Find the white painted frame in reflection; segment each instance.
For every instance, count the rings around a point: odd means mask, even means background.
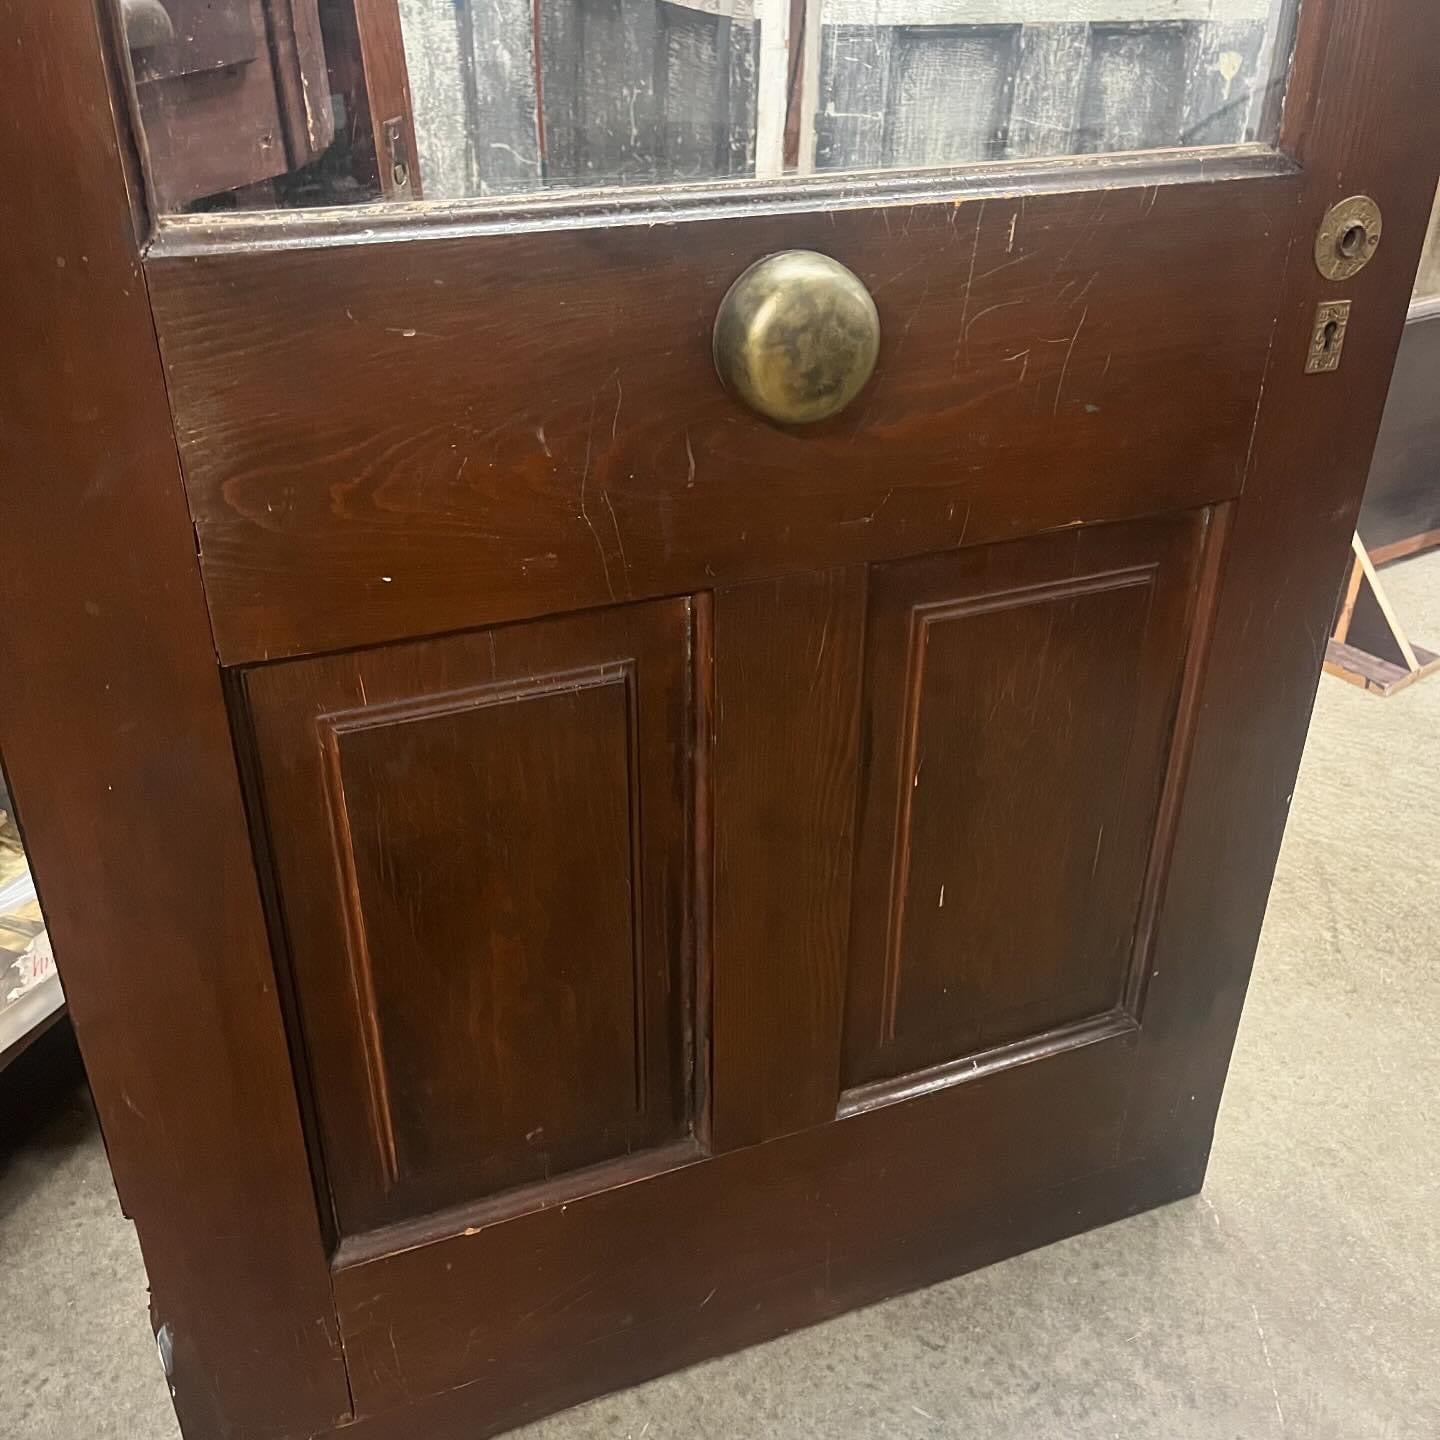
[[[1293,36],[1296,0],[803,0],[796,172],[902,169],[1041,156],[1267,140],[1273,90],[1283,82]],[[785,130],[794,44],[790,0],[400,0],[424,193],[432,199],[531,192],[566,186],[634,184],[785,174]]]

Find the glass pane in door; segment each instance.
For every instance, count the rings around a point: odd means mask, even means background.
[[[380,198],[444,200],[541,192],[554,188],[642,185],[747,176],[754,174],[760,22],[748,0],[258,0],[120,0],[151,179],[161,209],[168,212],[343,204]]]
[[[818,170],[930,167],[987,161],[1274,140],[1292,41],[1296,0],[811,0],[819,19],[817,100],[813,136],[804,136],[797,162],[803,169],[808,146]]]
[[[660,0],[423,0],[399,0],[412,87],[418,152],[428,195],[454,197],[534,191],[556,186],[625,185],[752,174],[754,161],[756,29],[753,14],[723,3],[677,4]]]
[[[119,0],[152,186],[165,213],[524,195],[575,188],[652,186],[825,172],[948,166],[998,160],[1274,139],[1297,0]]]

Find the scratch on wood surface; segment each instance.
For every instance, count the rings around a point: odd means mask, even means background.
[[[613,504],[610,499],[608,490],[602,489],[602,498],[609,512],[627,583],[627,591],[629,587],[628,559],[625,552],[621,531]]]
[[[869,525],[874,521],[894,494],[895,487],[891,487],[873,510],[866,515],[842,522],[845,525]]]
[[[994,312],[1027,303],[1023,300],[1011,300],[997,303],[986,308],[975,315],[968,323],[965,328],[965,336],[967,340],[969,333],[979,321]]]
[[[932,281],[927,279],[918,301],[911,308],[910,313],[902,330],[901,337],[895,348],[895,359],[898,361],[917,317],[926,306],[930,293]]]
[[[976,277],[976,283],[982,282],[1003,271],[1027,262],[1034,257],[1028,253],[1023,253],[1013,259],[1004,262],[987,270]],[[1007,249],[1007,254],[1011,252]]]
[[[827,647],[832,618],[831,612],[827,609],[822,629],[811,685],[813,690],[820,683]]]
[[[1066,377],[1078,338],[1088,316],[1088,304],[1082,313],[1080,320],[1070,341],[1057,386],[1055,401],[1052,413],[1057,416],[1063,394]]]
[[[601,562],[604,580],[611,599],[617,599],[610,574],[607,555],[586,505],[586,490],[591,459],[593,435],[594,401],[592,397],[586,435],[586,447],[579,486],[578,501],[579,518],[583,519],[591,533]]]
[[[1097,269],[1090,277],[1075,296],[1069,303],[1071,308],[1083,301],[1093,287],[1100,273]]]
[[[972,251],[965,289],[960,326],[959,346],[957,348],[957,362],[959,348],[963,347],[967,366],[969,362],[968,335],[968,320],[972,288],[974,283],[981,230],[985,208],[985,200],[979,203],[976,223],[972,240]]]
[[[1056,276],[1064,272],[1076,250],[1085,244],[1104,217],[1107,191],[1097,189],[1094,209],[1075,240],[1070,246],[1060,260],[1055,269]]]

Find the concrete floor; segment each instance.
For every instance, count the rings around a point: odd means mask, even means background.
[[[1440,1435],[1440,742],[1440,676],[1386,701],[1324,680],[1203,1196],[548,1420],[522,1433],[526,1440],[688,1440],[763,1434],[775,1440],[921,1440],[938,1435],[1003,1440],[1223,1440],[1292,1436],[1312,1440],[1433,1440]],[[118,1213],[98,1135],[78,1092],[17,1148],[0,1145],[0,1435],[9,1440],[174,1440],[177,1434],[147,1326],[144,1276],[131,1231]],[[1440,643],[1440,555],[1386,571],[1392,593],[1422,642]]]

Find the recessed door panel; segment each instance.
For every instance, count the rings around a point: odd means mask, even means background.
[[[343,1234],[510,1189],[662,1142],[686,1129],[684,824],[689,753],[688,601],[675,601],[537,625],[259,670],[246,676],[298,1002],[332,1195]]]
[[[847,1023],[847,1082],[851,1087],[906,1076],[1090,1020],[1134,1011],[1138,980],[1133,961],[1185,652],[1191,578],[1204,518],[1189,516],[1057,535],[878,568],[872,578],[865,707],[873,747],[862,818]]]

